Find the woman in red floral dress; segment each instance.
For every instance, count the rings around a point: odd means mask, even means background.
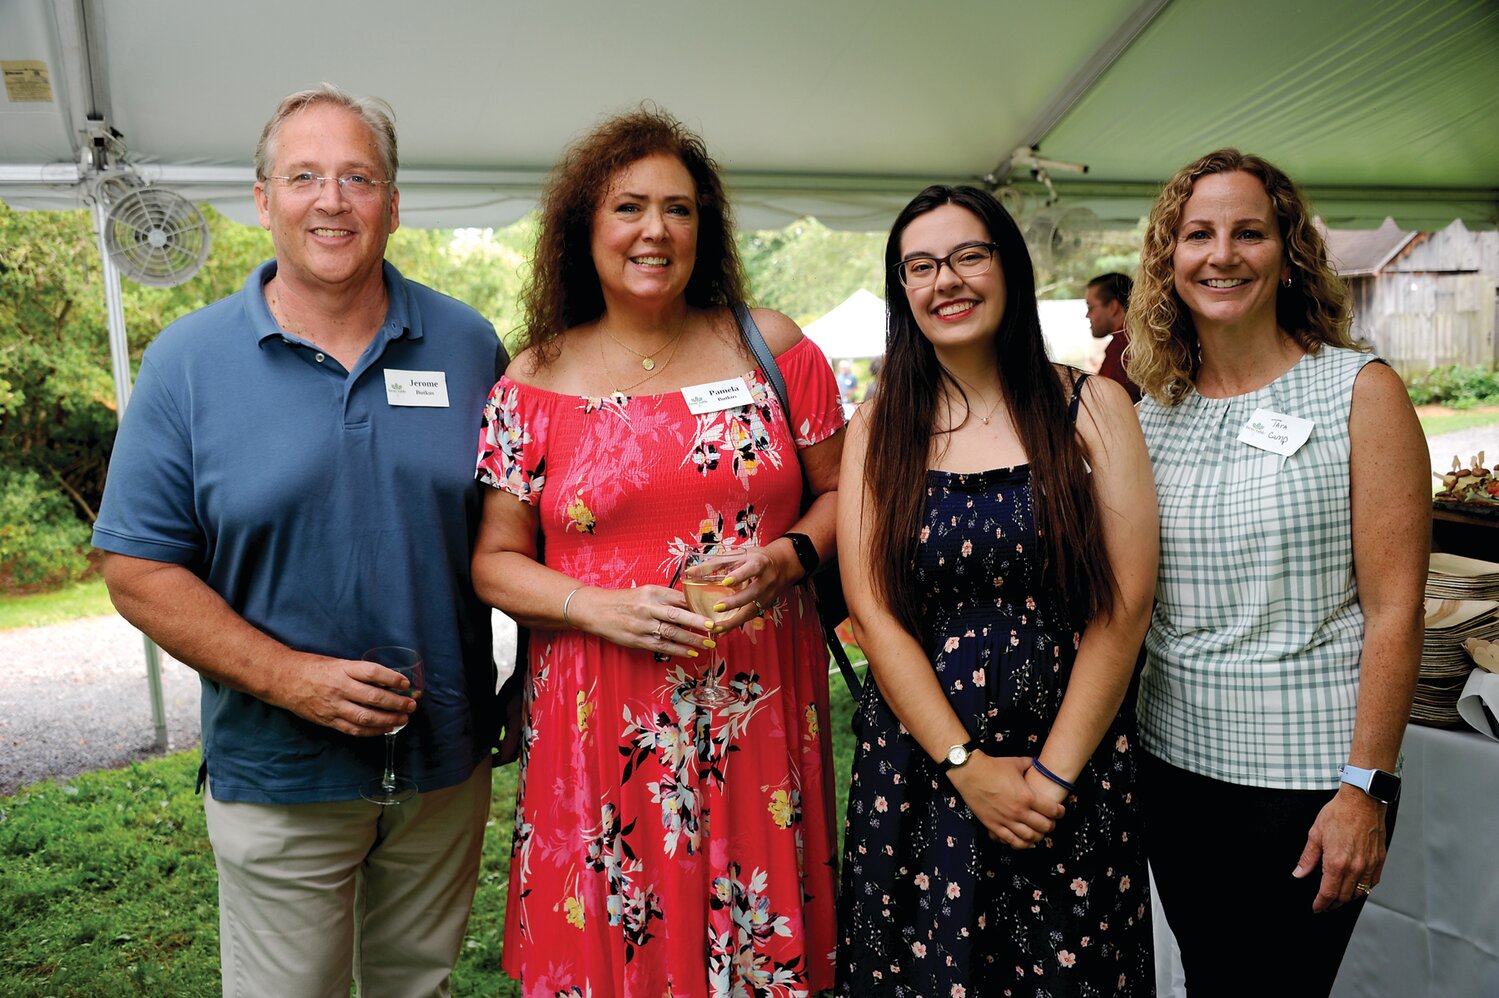
[[[473,564],[478,592],[532,631],[503,963],[527,995],[658,996],[805,995],[831,986],[834,928],[833,805],[826,652],[807,573],[833,550],[833,519],[843,423],[837,388],[825,358],[785,315],[760,309],[753,313],[789,386],[790,414],[756,368],[728,306],[744,297],[722,186],[700,140],[666,115],[642,111],[610,120],[571,149],[557,168],[543,204],[535,272],[527,292],[528,340],[485,406],[477,475],[490,486]],[[704,542],[744,553],[726,621],[711,630],[674,586],[686,549]],[[689,699],[707,669],[735,694],[730,705],[708,710]],[[803,510],[803,475],[816,499]]]

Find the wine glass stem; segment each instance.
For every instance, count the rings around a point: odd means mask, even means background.
[[[385,741],[385,766],[382,781],[383,788],[390,792],[396,789],[396,777],[394,771],[394,757],[396,733],[389,732],[384,735]]]

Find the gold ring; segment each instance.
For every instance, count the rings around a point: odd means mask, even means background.
[[[1358,883],[1355,886],[1355,891],[1364,895],[1368,895],[1372,893],[1374,884]]]
[[[663,632],[666,625],[666,621],[660,620],[656,629],[654,635],[657,640],[664,640]]]
[[[758,599],[752,599],[752,601],[756,607],[759,614],[763,615],[765,608]]]

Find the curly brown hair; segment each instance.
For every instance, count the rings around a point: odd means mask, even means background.
[[[654,154],[671,155],[680,161],[694,180],[699,220],[695,266],[684,293],[688,304],[699,309],[746,301],[741,263],[733,234],[732,215],[717,166],[701,138],[668,113],[647,103],[634,110],[609,118],[569,148],[553,170],[540,203],[540,224],[531,276],[521,295],[525,318],[522,349],[533,348],[540,364],[556,357],[556,338],[571,328],[599,317],[605,308],[602,291],[591,254],[592,220],[614,177],[630,165]]]
[[[1198,339],[1193,320],[1176,291],[1173,262],[1177,234],[1185,205],[1198,178],[1217,173],[1244,172],[1262,182],[1273,206],[1291,280],[1291,286],[1279,288],[1276,297],[1276,323],[1308,353],[1316,353],[1322,344],[1350,348],[1351,301],[1348,289],[1329,264],[1324,238],[1313,225],[1313,216],[1301,192],[1284,172],[1261,157],[1229,148],[1210,153],[1181,168],[1165,185],[1150,213],[1139,267],[1127,315],[1129,345],[1124,366],[1139,387],[1164,405],[1176,405],[1191,391],[1200,362]]]

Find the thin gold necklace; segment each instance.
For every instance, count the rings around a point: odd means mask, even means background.
[[[650,353],[643,353],[635,349],[615,336],[608,328],[601,323],[600,327],[608,337],[621,347],[641,358],[641,367],[648,372],[654,370],[656,366],[654,357],[670,346],[677,342],[684,330],[687,316],[685,312],[675,332],[667,341]]]
[[[1002,389],[998,400],[990,407],[987,415],[978,416],[983,425],[988,426],[999,405],[1005,400]],[[983,402],[982,393],[973,385],[951,370],[942,368],[951,376],[971,390]],[[968,404],[965,395],[965,405],[970,413],[976,414]]]
[[[646,369],[649,373],[635,382],[621,388],[617,386],[615,375],[607,360],[602,341],[599,341],[601,362],[611,385],[615,385],[612,394],[621,396],[652,379],[664,370],[671,363],[677,351],[675,347],[659,367],[653,363]],[[681,335],[680,329],[678,334],[670,343],[675,344],[680,341]]]

